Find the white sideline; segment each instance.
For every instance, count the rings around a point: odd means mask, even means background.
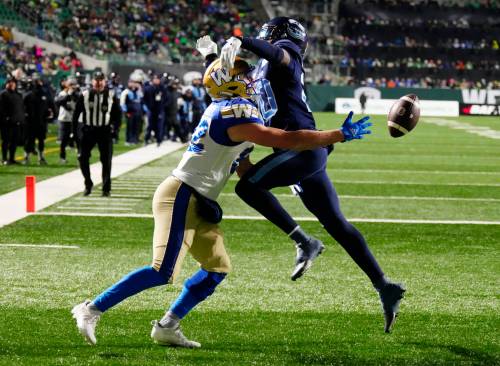
[[[372,196],[342,195],[337,196],[342,199],[360,199],[365,200],[369,199],[378,200],[397,200],[438,201],[459,201],[482,202],[500,202],[500,199],[490,198],[468,198],[452,197],[448,197],[416,196]],[[298,196],[290,193],[287,194],[283,193],[277,193],[273,195],[279,197],[290,198],[294,198]],[[220,196],[233,197],[237,197],[237,193],[221,193]]]
[[[397,219],[383,218],[379,219],[365,218],[348,218],[348,221],[353,222],[387,223],[423,224],[449,224],[472,225],[500,225],[500,221],[461,220],[431,220],[409,219]],[[152,214],[102,213],[62,212],[40,212],[35,215],[48,216],[80,216],[103,217],[141,218],[153,218]],[[224,220],[255,220],[262,221],[267,219],[262,216],[248,216],[228,215],[223,217]],[[300,221],[319,221],[314,217],[294,217],[295,220]]]
[[[79,169],[76,169],[70,172],[38,182],[36,185],[36,209],[40,210],[83,191],[83,178]],[[112,161],[112,178],[116,177],[135,169],[140,166],[162,157],[184,146],[184,144],[167,141],[159,147],[153,144],[140,148],[115,156]],[[10,224],[29,215],[26,211],[25,188],[22,188],[0,196],[0,227]],[[90,165],[91,174],[94,184],[97,185],[102,182],[101,171],[101,162]]]
[[[0,243],[0,248],[5,247],[10,247],[31,248],[40,248],[61,249],[80,249],[80,247],[79,246],[71,245],[57,245],[39,244],[41,245],[35,244],[16,244],[4,243]]]

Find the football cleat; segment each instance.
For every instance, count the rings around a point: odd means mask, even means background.
[[[406,290],[401,284],[391,283],[387,283],[379,292],[381,302],[385,320],[385,324],[384,331],[389,334],[396,320],[398,314],[399,308],[400,303],[404,296]]]
[[[201,344],[197,342],[187,339],[182,332],[179,325],[175,327],[171,328],[165,327],[160,326],[158,321],[154,320],[151,324],[153,325],[151,336],[155,343],[161,345],[170,346],[174,346],[188,348],[200,348]]]
[[[294,281],[301,277],[312,265],[313,261],[324,251],[325,247],[321,241],[317,239],[311,237],[307,242],[301,243],[296,244],[297,250],[296,262],[294,270],[291,276],[291,280]]]
[[[73,317],[76,321],[78,330],[88,343],[92,345],[96,345],[95,328],[97,323],[101,315],[92,314],[88,308],[88,304],[90,304],[90,300],[86,300],[86,301],[82,303],[75,306],[71,311]]]

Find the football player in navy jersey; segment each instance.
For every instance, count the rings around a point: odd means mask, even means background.
[[[186,280],[182,291],[161,320],[153,322],[151,336],[155,342],[164,345],[173,345],[190,348],[199,348],[200,344],[185,337],[180,328],[180,321],[197,305],[213,294],[217,287],[231,270],[231,263],[225,249],[223,235],[218,225],[222,218],[222,211],[216,200],[231,175],[236,171],[240,174],[246,166],[238,164],[253,147],[253,143],[284,149],[305,150],[342,141],[347,138],[359,138],[369,132],[368,116],[355,123],[348,121],[340,129],[324,131],[301,130],[289,131],[267,127],[263,123],[276,112],[272,91],[266,80],[253,80],[249,74],[251,68],[246,61],[237,58],[232,69],[222,69],[220,60],[216,59],[217,47],[209,38],[204,38],[197,43],[198,50],[204,54],[208,51],[211,55],[203,83],[213,101],[204,113],[178,166],[158,187],[153,198],[154,231],[153,236],[153,259],[151,264],[132,271],[92,300],[83,301],[71,310],[79,331],[90,344],[96,344],[95,329],[101,315],[127,298],[153,287],[172,283],[178,274],[186,254],[190,253],[200,266],[199,270]]]
[[[311,261],[324,249],[319,241],[307,241],[307,236],[269,190],[282,186],[295,186],[305,207],[315,215],[328,232],[348,253],[357,264],[367,275],[379,293],[385,318],[385,331],[389,332],[395,320],[400,302],[404,295],[405,289],[399,284],[390,282],[385,276],[362,235],[344,216],[341,211],[337,194],[326,172],[327,158],[333,147],[326,147],[301,151],[279,149],[253,166],[248,161],[243,164],[249,168],[236,186],[236,193],[248,204],[281,229],[298,243],[308,242],[307,246],[297,245],[296,265],[292,275],[292,280],[298,279],[311,265]],[[316,130],[315,121],[307,102],[304,90],[304,75],[303,58],[307,48],[308,40],[305,28],[296,20],[285,17],[277,17],[263,25],[257,38],[241,37],[231,37],[222,48],[221,57],[222,66],[226,68],[231,67],[240,48],[250,51],[261,58],[255,72],[254,78],[266,78],[270,83],[276,99],[278,111],[270,122],[270,126],[288,131],[304,129]],[[347,135],[345,140],[350,141]]]

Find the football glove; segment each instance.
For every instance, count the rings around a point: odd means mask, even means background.
[[[364,117],[356,122],[353,123],[352,120],[353,112],[351,111],[347,117],[342,125],[341,130],[344,136],[345,141],[350,141],[354,139],[362,139],[365,134],[371,134],[371,130],[368,128],[373,125],[371,122],[367,122],[370,117],[368,116]]]
[[[235,37],[230,37],[226,42],[222,48],[220,57],[221,61],[221,66],[226,69],[231,69],[234,67],[234,63],[239,50],[242,43],[240,39]]]
[[[211,39],[209,35],[207,35],[198,39],[196,43],[196,48],[199,53],[204,57],[206,57],[211,54],[217,54],[218,49],[217,44],[213,41]]]

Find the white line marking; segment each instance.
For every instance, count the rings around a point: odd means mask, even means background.
[[[446,171],[414,170],[392,169],[362,169],[340,168],[327,168],[326,171],[345,172],[349,172],[372,173],[391,173],[402,174],[404,173],[429,175],[427,174],[448,175],[500,175],[500,170],[499,172],[489,171]]]
[[[490,198],[469,198],[447,197],[430,197],[408,196],[367,196],[345,195],[339,195],[339,198],[344,199],[357,199],[390,200],[398,200],[437,201],[461,201],[484,202],[500,202],[500,199]],[[273,195],[279,197],[298,197],[293,194],[282,194],[278,193]],[[224,196],[237,197],[236,193],[221,193],[220,196]]]
[[[81,248],[79,246],[71,245],[45,245],[39,244],[41,245],[35,244],[20,244],[0,243],[0,248],[3,247],[19,247],[24,248],[22,247],[31,248],[41,248],[62,249],[77,249]]]
[[[112,193],[112,199],[115,198],[120,198],[120,199],[124,198],[128,198],[136,200],[147,199],[151,199],[153,195],[152,191],[150,196],[126,194],[127,195],[124,195]]]
[[[478,126],[463,122],[459,122],[455,120],[450,120],[439,118],[422,118],[422,122],[433,124],[440,126],[447,127],[458,130],[463,130],[469,133],[479,135],[479,136],[494,139],[500,139],[500,131],[491,129],[491,128],[483,126]]]
[[[335,180],[334,178],[333,183],[360,184],[370,184],[393,185],[414,185],[437,186],[473,186],[496,187],[500,187],[500,183],[446,183],[416,182],[394,181],[372,181],[366,180],[368,181],[358,180]]]
[[[432,182],[420,182],[398,181],[394,181],[356,180],[349,180],[335,179],[331,179],[334,184],[340,183],[341,184],[361,184],[384,185],[411,185],[434,186],[470,186],[493,187],[500,187],[500,183],[454,183]],[[232,177],[228,180],[233,181],[239,181],[239,178],[235,177]]]
[[[147,214],[125,213],[113,213],[91,212],[61,212],[51,211],[49,212],[38,212],[30,215],[45,216],[60,216],[93,217],[114,217],[135,218],[153,218],[153,214]]]
[[[384,218],[380,219],[366,218],[348,218],[348,221],[355,222],[387,223],[397,223],[420,224],[460,224],[465,225],[469,224],[478,225],[500,225],[500,221],[461,220],[442,220],[398,219],[388,219]],[[114,217],[137,218],[153,218],[153,214],[137,214],[103,213],[91,213],[69,212],[39,212],[32,215],[53,216],[80,216],[103,217]],[[222,219],[229,220],[253,220],[262,221],[267,219],[261,216],[249,216],[225,215]],[[314,217],[294,217],[295,220],[300,221],[319,221]]]
[[[102,207],[94,206],[90,207],[78,206],[57,206],[57,209],[61,209],[68,210],[68,209],[75,210],[100,210],[119,211],[131,211],[133,208],[110,207]]]
[[[83,206],[104,206],[102,205],[109,206],[130,206],[135,205],[137,204],[137,200],[131,201],[123,201],[117,200],[113,201],[109,200],[108,202],[102,201],[91,201],[85,202],[87,201],[79,200],[81,201],[71,202],[66,202],[62,205],[68,204],[73,205],[71,204],[75,204]]]
[[[78,197],[72,198],[77,201],[87,202],[85,201],[96,202],[100,202],[108,204],[108,203],[121,202],[128,201],[135,202],[139,199],[135,197],[125,196],[118,198],[114,195],[113,196],[104,198],[96,197]],[[139,196],[137,197],[141,197],[143,196]]]

